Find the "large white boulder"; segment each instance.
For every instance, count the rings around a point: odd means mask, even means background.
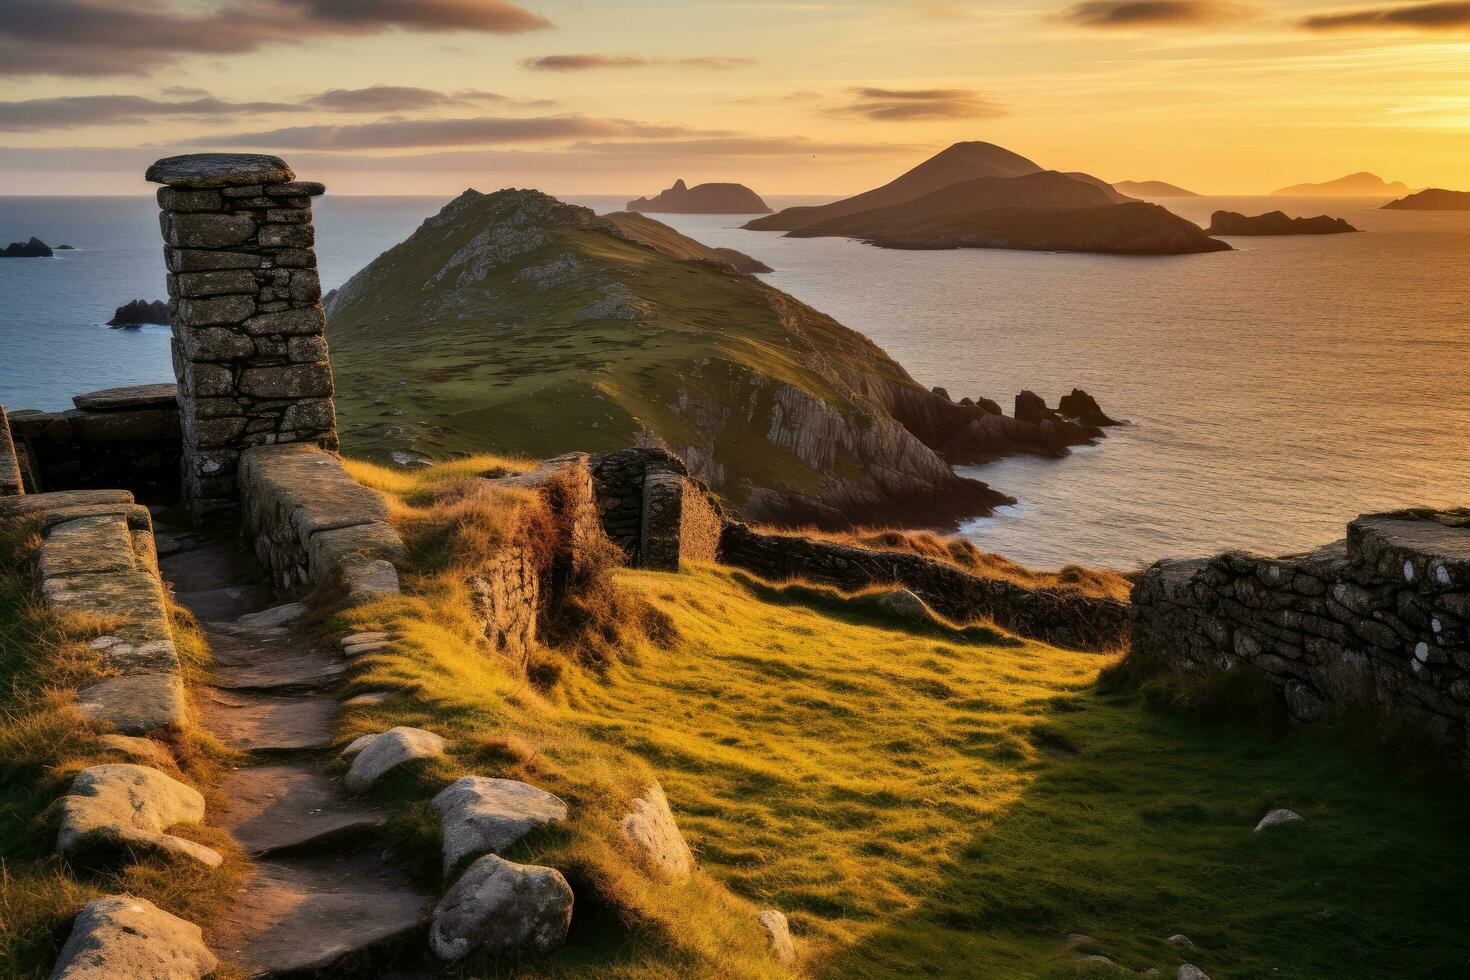
[[[482,949],[495,956],[514,956],[552,951],[564,943],[572,917],[573,893],[561,873],[551,868],[514,864],[495,855],[485,855],[474,862],[447,892],[434,911],[429,943],[436,957],[453,962]]]
[[[443,870],[446,878],[464,858],[488,853],[501,854],[538,826],[567,820],[567,806],[560,798],[520,781],[467,775],[451,784],[433,798],[432,804],[440,814],[443,840]]]
[[[126,895],[100,897],[87,905],[79,912],[53,971],[51,980],[117,980],[121,978],[148,978],[152,980],[197,980],[214,972],[219,962],[203,942],[200,927],[157,908],[150,901]]]
[[[66,856],[100,847],[150,850],[191,858],[212,867],[221,864],[221,854],[207,847],[163,832],[176,824],[196,824],[204,821],[205,801],[200,792],[155,769],[135,764],[116,763],[94,766],[79,772],[59,805],[61,817],[56,850]]]
[[[693,868],[692,854],[678,827],[661,786],[656,782],[647,787],[641,795],[633,800],[631,811],[623,817],[620,825],[624,835],[646,859],[651,866],[670,879],[677,881],[688,878]]]
[[[769,948],[777,961],[786,966],[793,966],[796,960],[796,952],[786,916],[778,910],[772,909],[760,912],[757,917],[759,923],[767,932]]]
[[[342,754],[355,756],[344,782],[348,790],[356,793],[365,792],[390,770],[404,763],[418,759],[440,756],[445,752],[446,742],[440,735],[417,728],[399,726],[379,734],[362,736],[348,745]]]

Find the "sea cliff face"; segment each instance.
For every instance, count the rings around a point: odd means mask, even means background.
[[[873,522],[936,526],[981,513],[1010,498],[954,473],[949,459],[973,461],[1021,450],[1057,454],[1097,433],[1003,420],[985,403],[956,404],[923,388],[870,340],[754,278],[708,262],[679,259],[621,234],[612,222],[530,190],[484,195],[471,191],[452,202],[328,298],[329,332],[337,381],[339,426],[346,451],[405,461],[484,449],[544,457],[571,450],[601,451],[637,444],[671,448],[744,518],[837,527]],[[1004,427],[1009,436],[964,437],[971,423]]]

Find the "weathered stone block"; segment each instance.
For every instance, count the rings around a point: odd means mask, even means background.
[[[240,373],[239,392],[253,397],[266,398],[286,397],[293,398],[326,398],[332,396],[331,367],[325,362],[311,364],[299,364],[259,367],[246,367]]]
[[[226,187],[223,191],[225,198],[244,198],[261,196],[263,193],[263,186],[259,183],[252,183]]]
[[[269,185],[264,188],[265,195],[272,197],[306,197],[317,196],[326,192],[323,184],[315,181],[290,181]]]
[[[238,324],[255,314],[255,301],[253,295],[227,295],[197,299],[180,299],[177,305],[176,319],[182,325],[192,327]]]
[[[251,356],[254,352],[254,346],[249,337],[230,327],[199,327],[184,331],[184,351],[189,360],[203,362],[217,362],[234,360]]]
[[[259,232],[259,244],[265,248],[275,247],[304,249],[314,246],[314,230],[310,224],[294,225],[265,224],[261,226]]]
[[[187,298],[236,294],[253,295],[257,290],[255,275],[247,269],[183,273],[170,277],[177,286],[179,296]]]
[[[295,270],[290,274],[289,285],[289,297],[295,304],[316,304],[321,298],[321,290],[319,274],[314,270],[303,270]]]
[[[257,221],[248,215],[231,215],[211,213],[186,213],[162,212],[161,223],[164,239],[168,245],[178,248],[228,248],[246,243],[255,238],[257,233]]]
[[[325,338],[319,335],[290,336],[287,340],[287,353],[290,360],[294,362],[306,362],[323,361],[328,359],[328,350]]]
[[[265,220],[270,223],[277,224],[305,224],[311,222],[311,214],[309,210],[283,208],[277,207],[281,202],[267,199],[269,203],[265,206],[272,208],[265,213]]]
[[[302,335],[323,333],[325,329],[325,316],[319,304],[310,307],[260,314],[244,320],[243,324],[248,333],[259,335],[268,334]]]
[[[162,186],[157,193],[157,199],[161,208],[168,211],[189,212],[219,211],[222,206],[222,197],[217,190],[192,190]]]
[[[225,251],[212,251],[172,248],[165,248],[167,269],[172,272],[179,273],[225,269],[258,269],[268,260],[261,255],[243,252]]]
[[[272,253],[274,265],[285,268],[316,268],[317,262],[314,251],[310,249],[296,248],[277,249]]]
[[[328,397],[318,399],[303,399],[295,402],[285,410],[280,425],[283,430],[304,431],[323,431],[333,429],[335,420],[333,401]]]
[[[220,364],[188,362],[185,373],[186,385],[198,397],[214,397],[231,396],[235,394],[235,386],[233,373],[230,368]]]

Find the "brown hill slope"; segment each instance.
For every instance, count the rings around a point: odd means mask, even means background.
[[[1056,172],[1042,172],[1013,178],[984,178],[958,183],[910,202],[825,220],[787,233],[792,237],[843,236],[861,238],[878,246],[915,249],[1004,248],[1031,250],[1104,252],[1123,254],[1175,254],[1227,250],[1229,246],[1206,236],[1198,226],[1156,205],[1140,202],[1114,203],[1103,189]]]
[[[666,224],[641,214],[625,211],[605,215],[624,235],[676,258],[710,261],[722,263],[744,273],[764,273],[773,271],[769,266],[738,250],[708,246],[679,232]]]
[[[1412,210],[1470,210],[1470,192],[1456,191],[1434,188],[1430,188],[1385,204],[1383,209]]]

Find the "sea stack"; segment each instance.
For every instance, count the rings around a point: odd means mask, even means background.
[[[52,249],[33,235],[27,242],[12,242],[7,247],[0,251],[0,258],[53,257]]]
[[[106,324],[113,327],[128,327],[146,324],[163,325],[167,326],[171,323],[169,305],[162,300],[150,302],[138,298],[117,308],[113,317]]]

